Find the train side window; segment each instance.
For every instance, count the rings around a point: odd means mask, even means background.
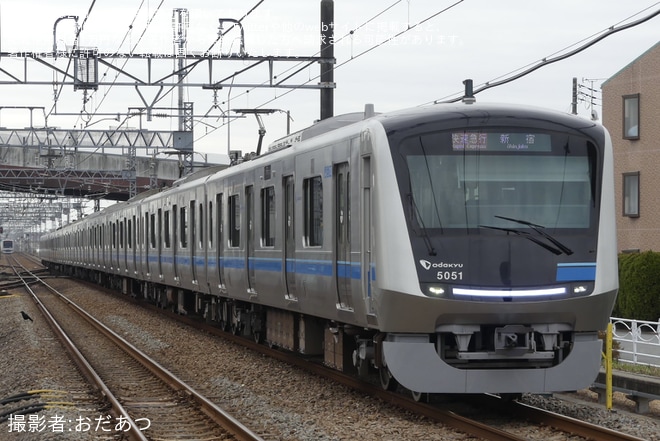
[[[213,247],[213,230],[214,226],[213,221],[213,201],[209,201],[208,206],[208,237],[209,247]]]
[[[143,239],[145,247],[149,242],[151,238],[150,233],[150,216],[148,212],[146,212],[145,211],[143,224],[144,228],[144,239]]]
[[[240,214],[239,195],[234,195],[229,197],[228,203],[229,207],[229,247],[240,247],[240,231],[241,225],[240,218]]]
[[[151,248],[155,249],[156,247],[156,221],[155,223],[156,218],[155,214],[151,214],[150,217],[150,236]]]
[[[303,180],[304,206],[304,238],[306,246],[322,246],[323,240],[323,204],[322,181],[320,176],[310,178]]]
[[[199,247],[201,250],[204,246],[204,214],[203,216],[204,207],[202,203],[200,203],[198,209],[199,207],[198,220],[199,218],[199,223],[198,227],[197,232]]]
[[[224,225],[223,202],[223,193],[216,194],[216,234],[218,246],[219,251],[224,245],[223,243],[224,239],[223,233]]]
[[[158,249],[160,249],[162,245],[163,231],[163,210],[159,208],[158,210],[157,223],[157,234],[158,242],[154,243],[156,244]]]
[[[164,245],[167,249],[171,247],[170,226],[170,212],[171,211],[167,210],[164,213],[164,235],[163,239],[164,241]]]
[[[274,187],[269,187],[261,190],[261,197],[262,217],[261,228],[262,246],[269,247],[274,246],[275,240],[275,194]]]
[[[183,205],[180,209],[180,243],[182,248],[186,248],[188,245],[188,238],[187,233],[188,227],[187,208]]]
[[[136,247],[139,245],[139,241],[138,226],[139,221],[136,218],[136,216],[132,216],[132,228],[131,232],[132,232],[133,241],[130,246],[131,248]]]

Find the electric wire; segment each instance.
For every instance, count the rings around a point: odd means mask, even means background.
[[[591,35],[558,51],[555,52],[537,61],[499,76],[492,80],[473,90],[473,95],[491,88],[506,84],[521,78],[539,69],[540,68],[571,57],[583,51],[606,38],[616,33],[642,24],[660,14],[660,9],[642,18],[627,24],[619,26],[622,23],[650,9],[660,3],[660,1],[630,16],[607,28]],[[462,92],[457,92],[442,98],[420,105],[457,102],[463,98]],[[580,44],[582,45],[568,52],[561,55],[556,55]],[[448,98],[457,94],[462,94],[454,98]]]
[[[369,48],[339,64],[334,67],[335,70],[393,40],[412,30],[445,12],[453,8],[465,0],[459,0],[454,3],[434,13],[401,31],[376,44]],[[333,42],[335,44],[341,40],[353,34],[355,30],[366,25],[387,11],[401,1],[397,1],[353,30],[350,31],[345,35]],[[263,107],[281,98],[298,89],[296,86],[273,98],[256,107],[258,108]],[[209,135],[226,124],[224,123],[214,129],[209,131],[194,140],[196,141],[200,140]],[[320,74],[306,80],[302,85],[305,85],[319,78]],[[237,98],[249,92],[249,90],[235,97]]]
[[[73,53],[78,44],[80,34],[84,28],[84,26],[95,5],[96,0],[92,0],[85,17],[80,27],[76,30],[76,34],[74,40],[73,48],[70,54],[69,53],[68,61],[65,73],[69,74],[68,73],[73,61]],[[64,87],[64,82],[62,82],[59,87],[59,89],[55,92],[54,101],[53,105],[49,111],[46,116],[46,120],[54,111],[58,100]]]
[[[118,46],[117,53],[124,44],[129,36],[132,32],[135,23],[137,19],[140,12],[145,4],[145,0],[142,0],[132,20],[128,26],[128,28]],[[96,114],[108,95],[112,87],[108,87],[103,94],[102,97],[91,114],[87,113],[88,117],[86,120],[82,116],[82,110],[79,119],[82,119],[86,127],[92,119]],[[106,76],[110,70],[110,67],[106,67],[105,73],[102,76]],[[116,81],[119,75],[118,71],[114,80]],[[92,95],[94,95],[96,91],[92,91]],[[75,126],[77,124],[77,120],[74,125]]]
[[[165,0],[160,0],[160,2],[151,16],[148,20],[137,41],[130,50],[133,53],[144,37],[149,27],[160,10]],[[96,150],[89,151],[87,156],[79,159],[79,164],[82,164],[91,159],[93,154],[107,145],[104,143],[96,147]],[[132,115],[126,115],[122,122],[120,119],[118,126],[112,132],[118,132],[123,125],[126,124]],[[127,57],[121,67],[122,71],[123,70],[129,59]],[[104,98],[113,86],[113,84],[111,84],[105,94]],[[119,72],[113,81],[114,84],[119,74]],[[106,142],[110,141],[111,136],[108,136]],[[94,112],[98,111],[99,104]]]
[[[396,0],[396,1],[365,21],[360,24],[332,42],[332,45],[336,45],[343,40],[354,35],[357,31],[366,26],[401,2],[403,0]],[[289,78],[298,73],[311,64],[308,62],[299,62],[277,74],[277,77],[284,75],[297,69],[294,73],[286,78]],[[239,98],[256,89],[257,88],[251,88],[235,97],[235,98]],[[320,55],[320,50],[311,55],[316,56]],[[317,78],[319,77],[311,78],[304,84],[306,84]],[[265,85],[269,81],[265,81],[260,84]],[[287,95],[290,92],[285,92],[281,96]],[[281,82],[287,79],[279,81]]]

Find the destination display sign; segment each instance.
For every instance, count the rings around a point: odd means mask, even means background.
[[[552,147],[551,142],[551,138],[550,134],[528,133],[479,132],[478,132],[466,131],[461,132],[452,132],[452,151],[494,151],[501,152],[505,151],[518,152],[550,152]]]

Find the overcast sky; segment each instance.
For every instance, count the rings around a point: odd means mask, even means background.
[[[335,0],[335,35],[336,43],[335,114],[361,111],[365,103],[373,103],[379,112],[421,105],[457,96],[463,90],[462,80],[472,77],[476,88],[483,83],[507,77],[513,72],[576,48],[612,26],[618,26],[648,15],[660,9],[660,2],[636,0],[560,0],[546,1],[514,0],[465,0],[461,2],[436,0]],[[194,0],[64,0],[60,1],[4,0],[0,2],[1,52],[27,51],[48,52],[54,47],[53,25],[60,16],[77,15],[81,27],[80,46],[98,48],[100,52],[173,53],[172,17],[174,8],[185,8],[189,11],[188,51],[205,52],[218,37],[218,18],[240,19],[260,1]],[[660,16],[648,22],[613,35],[573,57],[542,68],[524,78],[477,95],[477,101],[531,104],[570,112],[572,78],[587,79],[582,84],[599,89],[602,82],[613,75],[660,40]],[[319,92],[315,90],[261,89],[222,89],[214,102],[213,91],[189,88],[185,100],[194,102],[194,114],[211,116],[195,123],[195,151],[224,154],[229,141],[232,149],[255,150],[258,126],[254,117],[233,121],[229,132],[220,112],[232,108],[274,108],[290,111],[293,131],[306,127],[319,117]],[[265,0],[242,21],[245,33],[245,51],[251,55],[282,55],[303,56],[318,55],[320,0]],[[95,122],[94,113],[127,113],[129,107],[143,106],[134,87],[100,88],[83,103],[83,93],[70,87],[63,89],[53,112],[53,86],[0,86],[0,106],[41,106],[47,110],[49,127],[80,128],[82,119],[59,114],[87,112]],[[24,127],[30,124],[29,111],[3,109],[0,113],[0,127]],[[263,117],[267,132],[265,144],[285,135],[286,121],[283,113]],[[58,26],[55,41],[59,51],[72,46],[75,34],[74,20],[62,20]],[[232,31],[211,49],[217,53],[239,52],[239,32]],[[0,62],[0,68],[22,76],[23,58],[4,56]],[[177,121],[161,119],[142,123],[143,128],[157,130],[177,130]],[[299,72],[294,82],[316,84],[319,69],[317,65]],[[53,73],[30,60],[30,72],[43,81],[53,81]],[[217,81],[246,65],[229,63],[218,65]],[[163,106],[176,106],[176,93],[170,93],[158,103]],[[276,63],[275,74],[282,76],[294,63]],[[254,82],[266,82],[265,72],[244,79]],[[140,91],[149,101],[157,92],[156,87]],[[591,111],[581,103],[579,113],[587,118]],[[107,128],[113,121],[102,121],[91,128]],[[46,123],[41,115],[32,119],[36,126]],[[141,124],[135,117],[127,123],[133,128]],[[65,70],[67,61],[61,58],[56,64]],[[201,80],[209,71],[200,70],[196,79]],[[9,80],[0,70],[0,81]],[[599,93],[596,110],[601,114]]]

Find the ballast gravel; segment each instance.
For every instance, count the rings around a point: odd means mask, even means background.
[[[51,279],[49,283],[65,292],[75,302],[103,321],[110,327],[241,420],[266,440],[474,440],[470,436],[349,390],[282,363],[248,351],[216,337],[206,335],[112,296],[92,293],[88,287],[66,279]],[[58,415],[71,422],[62,425],[67,432],[55,432],[47,424],[42,432],[12,431],[6,421],[0,425],[0,440],[97,439],[118,439],[118,434],[95,429],[94,420],[104,413],[73,366],[63,354],[58,341],[54,340],[35,305],[25,294],[4,293],[0,298],[0,399],[24,390],[45,389],[64,390],[76,405],[50,409],[39,413],[47,423]],[[615,393],[616,406],[613,412],[596,403],[596,395],[585,390],[568,396],[552,397],[525,395],[522,400],[534,406],[547,408],[559,413],[624,432],[651,441],[660,441],[660,405],[653,401],[649,415],[639,415],[632,412],[634,403]],[[91,418],[92,424],[88,430],[82,431],[88,426],[75,426],[78,418]],[[33,322],[22,320],[21,309],[34,318]],[[528,433],[528,439],[541,439],[538,434]],[[8,410],[7,406],[0,406],[0,412]]]

